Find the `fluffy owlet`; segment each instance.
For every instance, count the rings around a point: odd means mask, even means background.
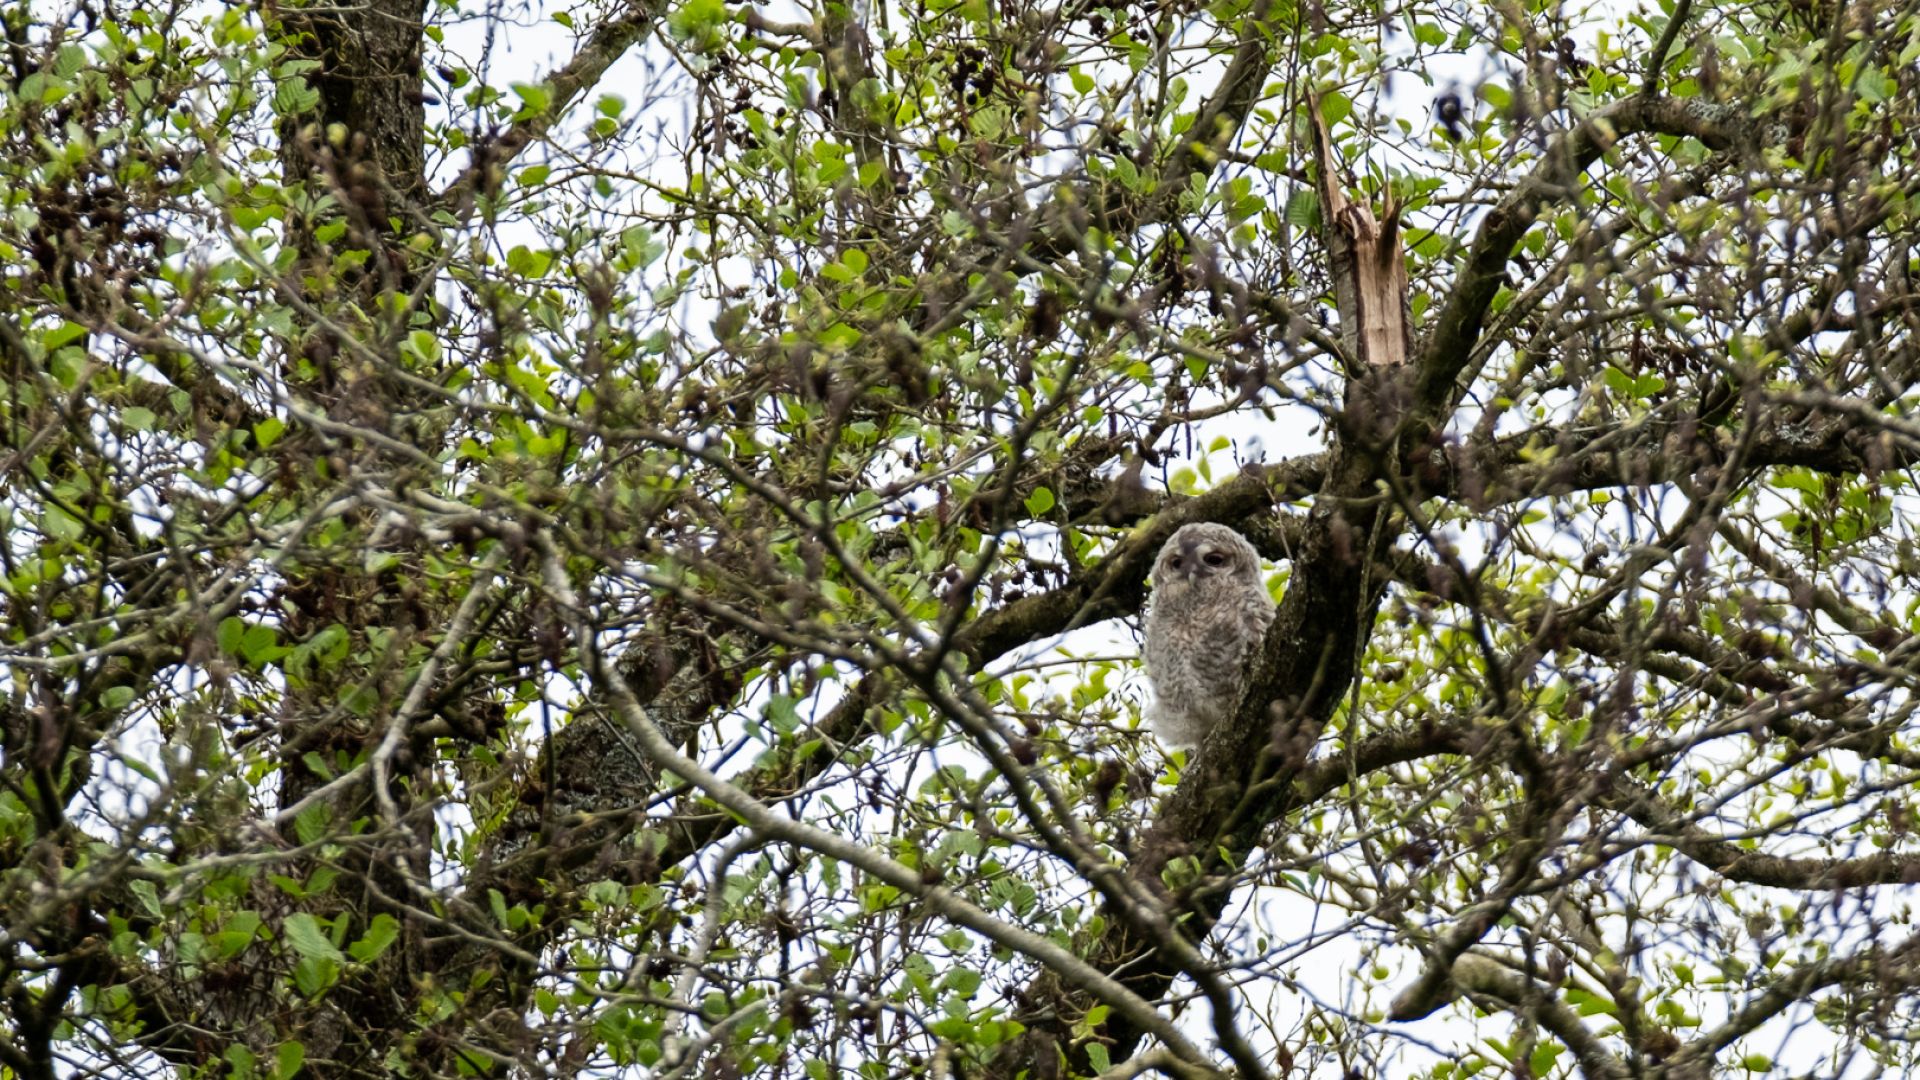
[[[1275,606],[1263,583],[1259,559],[1253,546],[1233,528],[1211,522],[1184,525],[1163,545],[1153,569],[1153,590],[1144,623],[1144,661],[1156,697],[1146,718],[1165,743],[1178,746],[1195,745],[1230,714],[1244,688],[1252,659],[1275,615]]]

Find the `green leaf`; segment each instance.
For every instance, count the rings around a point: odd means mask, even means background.
[[[553,253],[542,250],[537,251],[523,245],[516,245],[508,251],[507,264],[509,270],[522,276],[533,278],[543,277],[553,262]]]
[[[236,616],[229,616],[221,621],[216,631],[216,643],[221,652],[230,655],[239,655],[241,643],[247,628],[245,622]]]
[[[275,111],[283,115],[298,115],[312,111],[320,102],[320,92],[310,87],[304,79],[293,77],[282,80],[276,88],[273,99]],[[152,99],[151,80],[135,80],[135,98]],[[148,88],[144,94],[140,93],[140,83],[146,83]]]
[[[1025,501],[1025,505],[1028,511],[1036,516],[1044,514],[1054,506],[1056,501],[1052,492],[1047,487],[1038,487]]]
[[[744,328],[752,311],[751,305],[742,303],[724,306],[711,325],[716,340],[725,343],[737,339]]]
[[[246,629],[239,644],[240,652],[251,662],[257,664],[264,662],[265,654],[277,644],[277,633],[273,627],[257,624]]]
[[[420,360],[428,364],[437,364],[440,358],[440,340],[430,331],[423,329],[416,329],[407,336],[406,349]]]
[[[42,527],[48,536],[58,540],[77,541],[86,534],[86,528],[84,523],[60,507],[49,507],[42,518]]]
[[[723,0],[685,0],[670,14],[667,21],[670,32],[677,38],[703,45],[708,43],[728,16]]]
[[[229,960],[245,950],[255,939],[262,920],[256,911],[244,910],[235,913],[228,918],[222,929],[208,937],[210,954],[214,960]]]
[[[282,925],[283,933],[288,943],[303,957],[341,962],[344,957],[321,928],[318,920],[310,913],[300,912],[287,916]]]
[[[1318,216],[1318,196],[1313,190],[1301,188],[1289,194],[1284,211],[1284,217],[1287,222],[1297,228],[1308,229],[1315,227]]]
[[[80,71],[88,63],[86,50],[75,44],[62,45],[57,55],[54,70],[56,75],[63,79],[69,79]]]
[[[524,117],[541,115],[547,112],[551,105],[552,99],[551,89],[544,84],[512,83],[509,88],[524,103],[520,115]]]
[[[383,913],[375,915],[365,934],[348,948],[348,952],[359,962],[368,963],[383,953],[399,936],[399,923],[391,916]]]
[[[833,351],[844,351],[860,341],[863,336],[860,331],[844,323],[835,323],[820,334],[817,340],[821,346]]]
[[[325,837],[331,829],[332,821],[332,811],[325,803],[320,802],[306,808],[295,819],[295,832],[303,845],[317,842]]]
[[[1352,102],[1347,96],[1336,91],[1329,91],[1322,96],[1320,102],[1320,111],[1322,117],[1330,128],[1338,124],[1352,113]]]
[[[304,957],[296,964],[293,975],[296,988],[306,998],[318,997],[338,981],[340,966],[338,962],[317,957]]]
[[[1884,103],[1898,91],[1898,83],[1875,66],[1869,64],[1862,68],[1855,82],[1855,88],[1861,98],[1869,103],[1878,104]]]
[[[1611,1000],[1571,986],[1564,995],[1568,1003],[1576,1008],[1580,1015],[1585,1016],[1600,1014],[1609,1015],[1617,1015],[1618,1008]]]
[[[65,345],[83,338],[87,333],[86,326],[69,321],[47,331],[42,337],[43,346],[49,353]]]
[[[280,1044],[276,1051],[275,1074],[276,1080],[291,1080],[300,1070],[304,1062],[305,1052],[303,1043],[297,1040],[289,1040]]]

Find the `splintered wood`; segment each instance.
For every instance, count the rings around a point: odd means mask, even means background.
[[[1407,284],[1398,220],[1399,208],[1389,194],[1384,222],[1376,218],[1369,205],[1349,199],[1341,185],[1327,126],[1315,97],[1310,109],[1314,130],[1323,226],[1334,280],[1342,343],[1357,371],[1404,364],[1411,350],[1411,335],[1407,315]]]

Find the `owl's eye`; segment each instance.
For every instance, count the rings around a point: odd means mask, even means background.
[[[1228,561],[1223,552],[1208,552],[1204,557],[1204,562],[1208,565],[1214,567],[1219,567],[1224,565]]]
[[[1169,565],[1171,569],[1180,569],[1184,559],[1180,556],[1175,556],[1171,558]]]

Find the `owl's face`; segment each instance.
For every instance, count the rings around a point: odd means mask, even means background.
[[[1156,594],[1175,598],[1189,590],[1206,588],[1209,584],[1224,580],[1258,580],[1258,554],[1241,535],[1227,526],[1211,523],[1196,523],[1184,526],[1174,533],[1160,551],[1153,572]]]

